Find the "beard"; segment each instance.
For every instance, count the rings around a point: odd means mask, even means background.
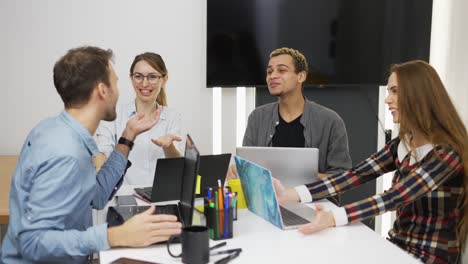
[[[116,119],[117,115],[116,111],[115,106],[110,110],[106,111],[106,112],[102,120],[107,121],[114,121]]]

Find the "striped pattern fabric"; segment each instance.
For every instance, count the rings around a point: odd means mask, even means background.
[[[450,149],[437,146],[417,163],[409,165],[411,152],[400,161],[397,154],[397,150],[400,140],[396,138],[378,152],[348,171],[330,177],[307,185],[314,200],[327,197],[347,190],[374,179],[387,172],[395,171],[391,188],[383,193],[344,206],[350,223],[358,222],[370,217],[376,216],[388,211],[396,211],[396,219],[392,228],[389,232],[389,240],[426,263],[461,263],[460,246],[456,238],[455,231],[461,216],[462,186],[464,173],[458,154]]]

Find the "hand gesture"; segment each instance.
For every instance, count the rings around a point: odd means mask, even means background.
[[[123,225],[109,229],[108,234],[109,244],[113,247],[117,246],[136,247],[144,247],[159,242],[168,240],[170,236],[180,234],[182,225],[177,221],[177,217],[173,215],[165,215],[161,214],[155,215],[155,207],[152,206],[144,212],[134,216],[124,223]]]
[[[159,107],[148,115],[143,114],[145,113],[140,113],[131,118],[127,123],[126,127],[122,135],[124,137],[133,142],[136,136],[150,129],[159,121],[161,112],[163,107]]]
[[[284,204],[290,202],[300,202],[300,198],[294,188],[292,188],[286,189],[279,180],[273,177],[272,179],[275,190],[278,200],[279,204]]]
[[[166,148],[172,145],[174,141],[180,142],[183,139],[180,137],[172,134],[168,134],[155,139],[151,139],[152,142],[157,145],[163,148]]]
[[[235,164],[231,164],[228,169],[226,177],[226,180],[238,179],[238,175],[236,166]]]
[[[316,204],[316,215],[312,223],[301,226],[298,230],[302,233],[305,234],[309,234],[321,231],[322,230],[335,226],[335,221],[334,217],[332,213],[328,211],[324,211],[324,209],[322,205],[318,204]]]

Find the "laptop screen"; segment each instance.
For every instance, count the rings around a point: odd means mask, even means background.
[[[195,190],[196,180],[198,173],[200,158],[199,152],[196,147],[193,141],[189,135],[187,135],[186,145],[185,150],[184,169],[183,170],[182,183],[181,198],[180,202],[182,213],[182,217],[187,220],[191,220],[195,194]],[[186,221],[189,223],[192,221]]]

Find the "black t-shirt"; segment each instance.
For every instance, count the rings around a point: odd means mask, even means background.
[[[275,133],[272,139],[272,143],[273,147],[297,147],[301,148],[305,147],[305,140],[303,130],[304,132],[304,126],[300,122],[302,114],[298,117],[289,123],[284,120],[278,112],[279,119],[279,123],[276,127]]]

